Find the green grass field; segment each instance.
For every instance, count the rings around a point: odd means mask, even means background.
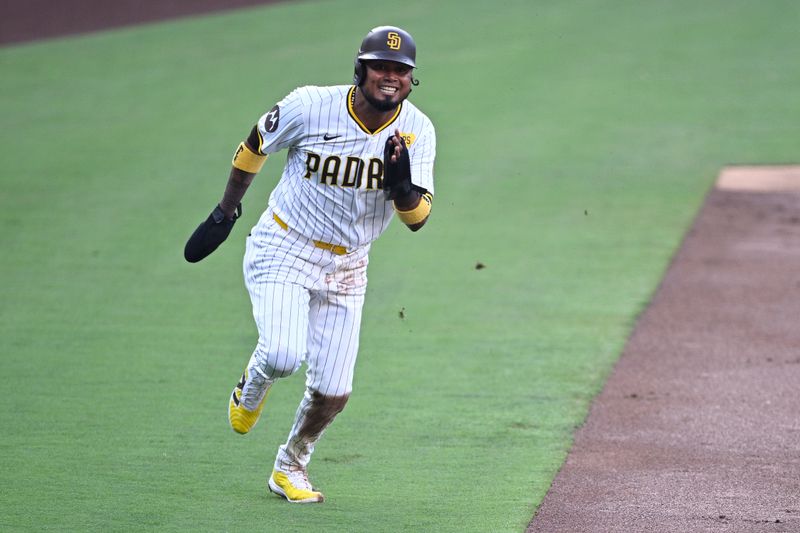
[[[161,531],[478,532],[523,531],[569,450],[573,431],[582,421],[722,164],[785,162],[800,160],[800,43],[797,38],[800,4],[791,0],[611,1],[408,2],[365,9],[359,1],[347,0],[288,4],[0,49],[0,224],[0,362],[2,430],[0,528],[4,531]],[[227,427],[226,402],[257,338],[240,269],[244,242],[282,168],[283,154],[270,160],[245,198],[245,215],[226,244],[206,261],[192,266],[182,260],[182,244],[223,191],[232,152],[258,116],[297,85],[348,83],[354,51],[369,27],[387,23],[405,26],[417,38],[420,85],[411,96],[437,126],[439,151],[433,219],[416,235],[396,225],[373,247],[361,350],[351,402],[317,447],[310,473],[329,499],[323,506],[291,506],[266,492],[265,480],[278,446],[285,437],[304,384],[302,373],[278,384],[254,433],[240,438]]]

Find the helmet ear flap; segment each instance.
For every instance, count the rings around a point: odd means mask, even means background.
[[[364,66],[362,62],[356,57],[354,64],[354,75],[353,82],[355,86],[360,86],[364,78]]]

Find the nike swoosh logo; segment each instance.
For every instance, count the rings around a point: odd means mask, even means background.
[[[341,135],[334,135],[324,134],[323,137],[324,140],[327,141],[335,139],[339,137],[341,137]]]

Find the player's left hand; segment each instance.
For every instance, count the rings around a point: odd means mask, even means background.
[[[408,195],[412,191],[410,164],[410,160],[407,147],[404,140],[401,136],[399,130],[395,130],[395,135],[388,139],[384,151],[384,173],[383,188],[387,200],[392,200],[396,198]]]
[[[209,255],[223,242],[227,239],[237,219],[241,216],[242,212],[241,204],[238,204],[237,209],[232,218],[227,218],[218,204],[208,218],[197,227],[186,243],[184,251],[184,256],[187,261],[193,263],[200,261]]]

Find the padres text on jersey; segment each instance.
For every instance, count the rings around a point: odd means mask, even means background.
[[[308,86],[296,89],[258,120],[259,146],[260,153],[267,154],[288,148],[287,161],[281,179],[270,197],[269,206],[287,225],[310,239],[337,244],[351,250],[370,244],[386,229],[394,213],[391,203],[382,194],[383,148],[389,136],[398,128],[407,144],[411,161],[412,183],[433,194],[433,167],[436,145],[434,129],[429,119],[409,101],[404,101],[390,120],[376,131],[368,131],[351,110],[350,101],[355,87],[345,85],[325,87]]]

